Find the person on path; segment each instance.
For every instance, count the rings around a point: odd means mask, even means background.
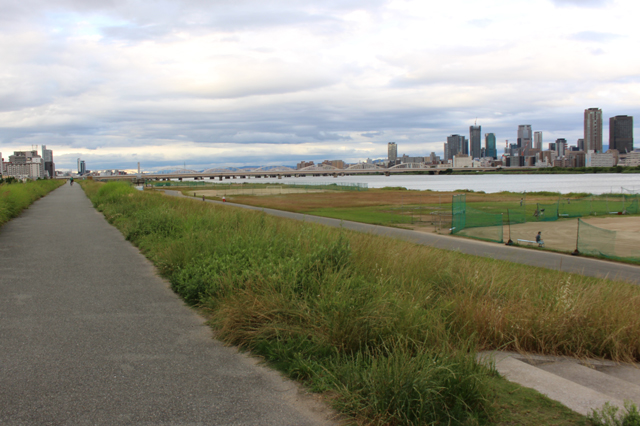
[[[542,239],[541,234],[541,230],[536,236],[535,240],[539,247],[543,247],[544,245],[544,241]]]
[[[70,179],[70,186],[72,186],[74,181],[74,179],[72,176]]]

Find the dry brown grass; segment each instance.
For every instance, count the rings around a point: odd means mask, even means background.
[[[347,192],[331,191],[322,193],[286,194],[263,197],[245,196],[233,196],[232,201],[237,203],[295,212],[306,212],[324,208],[347,208],[412,205],[436,205],[441,204],[449,207],[453,196],[460,192],[442,192],[371,189],[367,191],[351,191]],[[512,202],[517,203],[522,195],[516,194],[475,194],[469,193],[467,197],[467,203],[482,202]],[[558,197],[537,196],[539,197],[527,197],[527,203],[555,201]]]

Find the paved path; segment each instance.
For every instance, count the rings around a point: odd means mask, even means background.
[[[326,425],[329,412],[276,373],[256,365],[255,361],[212,339],[211,331],[198,316],[173,294],[165,281],[156,276],[152,265],[95,211],[79,186],[65,185],[37,202],[32,207],[0,229],[0,425]]]
[[[254,210],[263,211],[271,215],[327,225],[334,227],[342,227],[352,230],[397,238],[419,244],[450,250],[457,250],[463,253],[518,263],[590,276],[603,277],[628,281],[633,283],[640,284],[640,267],[626,264],[546,251],[528,249],[456,237],[353,222],[251,206],[226,202],[224,204]],[[179,191],[165,190],[166,195],[183,196]],[[222,204],[220,201],[207,200],[208,202]]]

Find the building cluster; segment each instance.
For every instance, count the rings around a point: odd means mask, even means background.
[[[485,146],[481,148],[481,126],[471,126],[469,139],[460,135],[450,135],[444,145],[444,163],[449,164],[454,168],[502,166],[509,167],[593,167],[636,166],[640,164],[640,152],[634,152],[633,141],[633,117],[624,115],[611,117],[609,121],[609,149],[604,153],[603,148],[602,109],[590,108],[584,111],[584,137],[577,140],[576,145],[570,146],[565,138],[560,138],[549,144],[547,151],[543,147],[543,131],[532,131],[531,125],[518,125],[516,143],[505,142],[504,153],[499,157],[496,147],[496,138],[494,133],[485,133],[484,138]]]
[[[14,151],[13,155],[9,156],[8,161],[5,161],[0,152],[0,175],[3,177],[13,177],[19,180],[30,180],[52,178],[56,177],[55,164],[53,161],[53,154],[52,150],[48,150],[43,144],[39,155],[37,149],[29,151]]]

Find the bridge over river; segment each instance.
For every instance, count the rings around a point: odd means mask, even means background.
[[[154,180],[158,181],[169,180],[177,180],[182,181],[183,179],[202,180],[208,179],[221,181],[225,179],[272,178],[329,177],[350,176],[381,174],[388,176],[395,174],[402,174],[420,172],[431,174],[438,174],[453,171],[471,171],[475,172],[496,171],[502,169],[498,167],[462,168],[445,168],[421,164],[414,164],[408,163],[386,168],[364,164],[355,165],[345,169],[341,169],[331,166],[312,166],[296,170],[288,167],[280,167],[249,169],[210,169],[202,171],[188,170],[178,170],[168,173],[145,173],[128,175],[100,176],[104,180],[119,179]],[[533,168],[520,167],[509,169],[527,170]]]

